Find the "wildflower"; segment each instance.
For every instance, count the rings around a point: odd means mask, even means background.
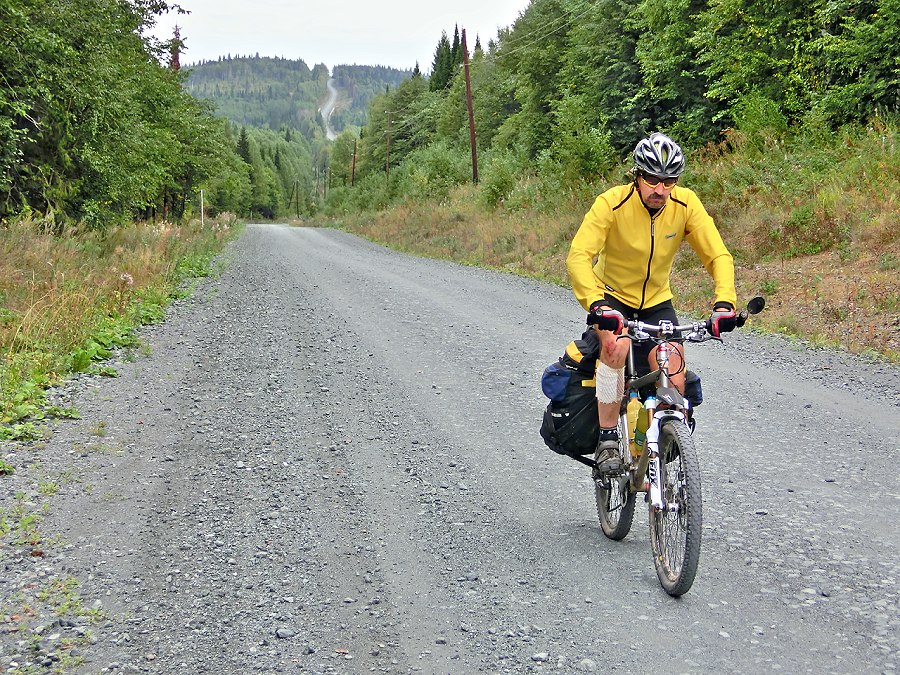
[[[125,286],[129,287],[133,286],[134,280],[131,274],[127,273],[128,272],[123,272],[120,276],[120,280]]]

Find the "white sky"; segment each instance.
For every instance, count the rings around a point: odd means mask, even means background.
[[[429,72],[442,31],[446,31],[452,43],[454,25],[466,29],[467,43],[471,52],[478,34],[484,47],[496,36],[498,28],[511,26],[531,0],[441,0],[439,9],[430,9],[420,0],[345,0],[337,3],[281,0],[171,0],[192,13],[185,15],[169,14],[161,17],[153,34],[168,40],[176,23],[188,49],[181,56],[182,64],[215,59],[228,54],[274,56],[303,60],[311,67],[322,62],[330,68],[340,64],[381,65],[410,70],[418,62],[423,73]]]

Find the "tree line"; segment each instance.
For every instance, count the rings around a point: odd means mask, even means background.
[[[270,217],[290,212],[309,213],[314,207],[316,158],[326,153],[326,141],[315,111],[329,73],[323,64],[310,69],[300,60],[225,57],[197,68],[196,79],[201,90],[210,81],[222,86],[239,81],[256,96],[260,87],[279,85],[277,101],[284,90],[292,89],[297,103],[280,108],[270,99],[259,115],[246,102],[238,114],[191,95],[187,69],[179,71],[180,36],[160,41],[150,36],[150,29],[164,12],[177,10],[162,0],[0,0],[0,213],[0,220],[21,217],[36,219],[55,232],[72,225],[100,229],[134,219],[178,219],[197,210],[200,189],[205,188],[205,204],[210,212],[229,211],[243,216]],[[232,112],[239,126],[225,118]]]
[[[486,49],[472,52],[471,77],[479,152],[498,177],[530,171],[567,182],[596,179],[617,166],[638,138],[654,130],[665,130],[690,149],[721,141],[727,128],[749,132],[830,134],[844,125],[863,125],[875,118],[895,120],[900,104],[900,0],[794,0],[782,3],[752,0],[534,0],[511,27],[501,29]],[[414,191],[441,192],[448,183],[467,180],[468,123],[461,63],[445,33],[437,45],[429,79],[416,74],[374,100],[360,135],[355,180],[366,185],[368,176],[378,175],[377,184],[394,192],[357,198],[345,190],[334,191],[332,199],[372,203]],[[343,181],[351,172],[334,161],[331,174]],[[393,189],[384,179],[388,173],[395,178]]]
[[[180,40],[156,41],[148,33],[161,13],[174,9],[163,0],[0,0],[0,219],[33,215],[58,228],[72,222],[99,228],[131,218],[180,218],[197,200],[199,188],[206,188],[211,209],[258,215],[311,212],[327,193],[327,208],[373,207],[407,195],[439,196],[471,176],[460,26],[439,40],[429,75],[362,66],[341,66],[334,71],[351,104],[332,119],[347,127],[334,144],[326,143],[314,102],[325,90],[327,68],[284,59],[226,57],[181,71],[169,66]],[[565,185],[602,176],[618,164],[638,137],[658,128],[669,132],[690,149],[721,141],[725,130],[827,138],[843,125],[864,125],[877,118],[895,123],[900,95],[900,0],[797,0],[776,4],[754,0],[534,0],[511,27],[501,29],[484,50],[476,35],[470,66],[479,154],[486,167],[482,189],[489,203],[499,203],[515,181],[528,173]],[[220,107],[190,95],[191,84]]]
[[[267,57],[228,57],[215,61],[206,61],[187,67],[186,90],[197,98],[211,101],[215,106],[216,114],[230,120],[236,124],[274,129],[293,127],[309,138],[314,138],[319,131],[317,119],[318,101],[325,96],[329,73],[325,64],[317,64],[311,70],[304,61]]]
[[[0,0],[0,84],[0,218],[29,213],[47,218],[58,226],[74,221],[98,228],[125,217],[158,215],[178,218],[195,188],[207,178],[237,170],[227,139],[227,124],[209,114],[207,107],[183,92],[178,72],[160,65],[169,46],[141,36],[166,6],[156,0]]]

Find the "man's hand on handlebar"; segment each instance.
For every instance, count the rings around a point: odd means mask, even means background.
[[[618,311],[611,308],[604,300],[599,300],[591,304],[587,320],[587,324],[595,326],[601,330],[609,330],[616,334],[621,334],[624,328],[625,322],[624,316]]]
[[[716,338],[720,338],[722,333],[733,331],[738,325],[738,317],[733,306],[729,303],[725,302],[717,302],[714,306],[711,316],[707,323],[709,332]]]

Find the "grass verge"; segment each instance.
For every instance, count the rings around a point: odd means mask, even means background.
[[[114,376],[109,367],[100,364],[114,349],[136,345],[135,327],[162,320],[168,302],[188,292],[186,280],[210,274],[213,258],[237,231],[235,218],[224,217],[219,223],[176,225],[167,222],[134,224],[101,231],[68,231],[56,235],[35,222],[23,221],[0,224],[0,417],[0,438],[11,440],[37,440],[43,435],[39,422],[48,417],[77,416],[77,412],[47,405],[46,390],[68,374],[85,371]]]

